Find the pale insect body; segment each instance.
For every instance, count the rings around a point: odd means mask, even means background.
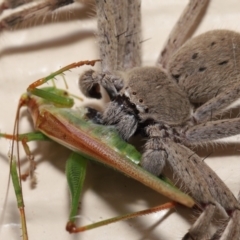
[[[56,220],[57,211],[58,213],[60,208],[69,208],[65,206],[69,203],[63,203],[64,199],[65,200],[69,198],[65,195],[66,191],[64,188],[64,193],[59,197],[64,205],[63,207],[61,206],[57,207],[56,213],[52,214],[48,214],[46,209],[46,213],[43,215],[35,212],[37,208],[41,214],[44,210],[39,206],[45,206],[44,208],[49,209],[49,202],[57,202],[55,203],[60,204],[51,194],[53,188],[56,189],[56,184],[52,180],[54,178],[60,187],[62,181],[62,187],[65,183],[65,178],[63,173],[59,173],[59,171],[54,171],[57,170],[50,165],[47,165],[46,167],[39,165],[38,174],[39,183],[38,187],[44,186],[42,191],[47,197],[48,204],[41,203],[39,200],[43,195],[38,189],[29,193],[24,193],[30,198],[29,202],[35,205],[28,207],[32,209],[35,209],[33,217],[29,217],[28,223],[30,223],[30,218],[34,219],[34,224],[28,228],[33,230],[32,235],[36,239],[42,239],[43,235],[45,239],[51,239],[54,237],[58,237],[66,239],[76,238],[68,235],[64,230],[63,227],[65,225],[65,221],[66,217],[59,216]],[[29,66],[21,66],[25,61],[26,59],[31,58],[26,55],[21,56],[19,55],[12,57],[8,55],[5,59],[9,61],[4,62],[9,66],[13,66],[14,60],[18,60],[16,65],[20,65],[19,69],[17,66],[16,69],[16,76],[13,75],[14,72],[9,67],[10,71],[6,73],[7,79],[7,83],[4,80],[4,86],[13,80],[13,79],[21,83],[19,88],[14,85],[14,90],[19,89],[19,92],[15,93],[14,91],[11,99],[15,99],[17,100],[21,93],[25,90],[25,86],[29,84],[33,80],[45,74],[41,73],[33,73],[39,76],[30,76],[28,84],[22,81],[28,78],[25,76],[21,76],[21,73],[28,72],[27,68],[32,71],[35,69],[39,69],[39,65],[42,69],[47,68],[57,69],[58,67],[74,61],[79,60],[79,52],[81,52],[81,59],[83,54],[84,55],[83,59],[87,58],[92,59],[96,56],[89,51],[95,47],[89,46],[89,45],[79,49],[80,45],[86,44],[86,41],[80,41],[78,45],[78,49],[70,49],[75,46],[68,46],[65,51],[63,46],[57,49],[48,48],[47,51],[42,53],[42,56],[47,56],[51,55],[52,60],[49,57],[50,62],[46,62],[48,58],[40,58],[38,52],[38,57],[33,56],[34,61],[38,61],[37,66],[33,65],[33,61],[32,60]],[[146,31],[152,30],[153,32],[151,34],[148,32],[144,35],[143,40],[151,37],[151,40],[147,41],[143,44],[144,54],[144,61],[146,61],[148,65],[153,65],[157,57],[158,51],[165,41],[168,34],[163,32],[164,26],[160,25],[161,31],[156,31],[156,28],[152,22],[154,15],[154,22],[165,23],[168,32],[171,28],[169,21],[169,19],[166,15],[168,11],[172,14],[175,9],[176,18],[172,19],[172,26],[176,21],[177,17],[180,13],[181,9],[176,8],[176,4],[182,4],[183,8],[187,3],[187,1],[179,3],[173,2],[173,8],[169,9],[169,5],[164,6],[164,2],[160,2],[158,7],[154,5],[147,3],[143,8],[143,15],[145,10],[150,18],[147,24],[148,30]],[[124,223],[117,224],[117,228],[113,225],[106,230],[104,227],[96,230],[90,231],[81,235],[81,239],[89,239],[89,237],[94,239],[95,235],[99,238],[101,237],[105,239],[112,239],[113,235],[116,239],[116,232],[119,232],[119,228],[122,227],[121,233],[125,234],[126,238],[137,239],[142,236],[146,234],[146,231],[142,229],[148,229],[148,226],[152,228],[152,224],[156,223],[159,219],[162,213],[151,216],[149,216],[137,220],[137,226],[135,225],[136,232],[135,230],[134,232],[132,227],[129,228],[128,224]],[[186,222],[183,217],[184,215],[179,218],[178,213],[164,219],[152,232],[150,236],[159,238],[164,239],[178,239],[187,231],[187,226],[183,226]],[[231,161],[233,167],[231,170],[227,170],[227,168],[222,166],[222,162],[215,159],[213,165],[217,165],[218,170],[226,169],[226,175],[221,175],[224,180],[231,184],[236,184],[235,194],[239,191],[238,179],[231,179],[233,175],[233,170],[237,170],[238,165],[233,163],[234,161],[231,156],[231,159],[227,158],[227,167]],[[133,183],[127,178],[125,185],[128,186],[128,190],[131,190],[126,192],[130,199],[136,201],[136,198],[140,199],[142,196],[136,197],[136,192],[132,193],[132,190],[134,187],[128,185],[134,185],[136,189],[135,183]],[[228,2],[227,6],[223,6],[223,10],[222,14],[232,12],[230,11],[238,10],[238,2],[233,2],[232,5]],[[217,14],[221,14],[218,10],[220,11],[219,6],[221,6],[222,2],[217,3],[213,1],[213,13],[217,15]],[[77,24],[75,23],[73,28],[72,24],[69,24],[68,28],[64,27],[64,31],[69,31],[68,34],[71,34],[72,29],[78,28],[77,29],[79,32],[79,23]],[[86,210],[86,215],[89,217],[96,215],[96,210],[91,211],[91,209],[87,209],[86,203],[82,209]],[[6,131],[10,132],[12,128],[12,122],[7,130],[5,126],[1,126],[1,131]],[[12,109],[12,114],[8,116],[5,116],[6,120],[11,119],[14,114],[15,108],[15,103]],[[105,204],[104,202],[104,207],[100,206],[96,206],[97,209],[104,208],[104,213],[109,207],[109,203]],[[95,198],[97,197],[93,193],[93,202],[88,202],[91,208],[96,204]],[[106,190],[100,189],[106,193],[112,192],[115,190],[115,186],[111,188]],[[8,35],[6,38],[6,34],[3,38],[3,42],[7,43],[7,39],[13,37]],[[6,144],[0,152],[5,154],[8,144]],[[50,31],[50,34],[44,33],[37,35],[48,36],[52,35],[53,31]],[[161,35],[162,45],[159,41],[159,38],[154,35],[159,33]],[[209,17],[216,17],[211,14],[211,6],[210,4]],[[152,199],[156,199],[160,196],[152,194]],[[6,65],[1,64],[1,69],[6,70]],[[125,181],[121,178],[120,180],[118,175],[114,177],[116,178],[121,182]],[[106,177],[106,187],[109,183],[109,179],[110,178]],[[69,52],[73,53],[77,53],[75,57],[71,56]],[[12,201],[13,203],[13,209],[15,206],[15,196]],[[10,97],[8,96],[4,96],[3,102]],[[47,226],[43,225],[48,219],[49,223]],[[142,23],[146,24],[146,18],[145,16]],[[50,149],[46,151],[51,154],[53,150]],[[107,215],[115,215],[120,213],[110,213]],[[53,211],[53,204],[50,204],[51,211]],[[42,172],[46,173],[45,177],[41,176]],[[211,28],[217,28],[219,24],[215,25]],[[164,16],[161,17],[161,12],[165,12]],[[106,172],[101,167],[101,171],[103,171],[105,176]],[[28,35],[32,29],[27,29]],[[21,31],[15,34],[18,34],[22,37]],[[10,86],[6,92],[11,92]],[[49,187],[50,183],[53,182],[52,188]],[[18,226],[12,230],[16,232]],[[36,32],[42,31],[39,27]],[[124,187],[122,187],[120,192],[124,191]],[[61,27],[59,30],[54,32],[55,33],[60,32]],[[95,193],[100,191],[95,188]],[[41,216],[41,218],[36,218],[36,215]],[[4,179],[5,182],[5,175],[1,174]],[[36,223],[39,219],[40,223],[36,225]],[[56,225],[62,220],[60,224],[62,226]],[[8,174],[8,170],[6,169],[5,173]],[[141,186],[139,190],[141,193],[142,189]],[[2,166],[6,168],[6,163]],[[112,171],[107,172],[112,175]],[[221,170],[219,174],[224,174]],[[14,234],[14,238],[17,238],[16,234]],[[69,57],[73,57],[73,59],[69,59]],[[24,188],[28,189],[28,185]],[[36,195],[40,192],[40,196]],[[173,229],[177,229],[174,233]],[[235,21],[236,23],[238,18],[237,17]],[[41,71],[48,71],[46,70],[38,70]],[[229,26],[225,23],[227,28]],[[29,206],[30,203],[25,204]],[[46,29],[49,26],[45,26]],[[56,26],[53,28],[56,30]],[[24,44],[24,41],[20,44]],[[89,54],[93,54],[90,57]],[[151,61],[150,58],[154,58]],[[22,69],[20,72],[20,66]],[[21,77],[24,79],[21,81]],[[205,160],[209,162],[209,159]],[[234,175],[238,177],[238,174]],[[121,193],[122,196],[125,193]],[[189,215],[188,217],[185,219],[189,219]],[[38,39],[35,40],[37,43]],[[125,200],[127,199],[123,199],[122,202]],[[33,229],[34,225],[36,228]],[[150,11],[150,6],[152,8]],[[234,28],[236,25],[234,23]],[[5,192],[1,194],[2,196]],[[6,236],[9,238],[9,235]],[[57,50],[57,54],[55,50]],[[47,188],[45,186],[49,186]]]

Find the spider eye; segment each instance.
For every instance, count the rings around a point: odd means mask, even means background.
[[[142,103],[143,101],[143,99],[139,99],[139,102]]]
[[[138,94],[136,92],[132,92],[133,96],[134,95]]]
[[[64,91],[63,94],[64,96],[68,96],[68,92],[66,91]]]

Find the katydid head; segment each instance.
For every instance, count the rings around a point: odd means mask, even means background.
[[[52,104],[58,107],[62,107],[71,108],[74,104],[74,100],[70,97],[69,93],[65,90],[59,89],[55,87],[45,87],[43,88],[35,88],[30,91],[32,92],[28,92],[29,100],[33,99],[40,104]]]

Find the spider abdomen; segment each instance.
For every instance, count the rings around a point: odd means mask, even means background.
[[[223,92],[231,85],[239,83],[240,74],[239,70],[240,60],[240,34],[236,32],[227,30],[215,30],[207,32],[187,41],[171,58],[168,65],[168,71],[170,76],[182,87],[189,97],[190,102],[195,103],[204,103],[210,99]]]

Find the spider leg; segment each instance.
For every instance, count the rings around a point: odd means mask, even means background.
[[[187,39],[190,32],[190,31],[194,25],[202,12],[206,7],[209,1],[210,0],[190,0],[189,3],[184,10],[179,19],[173,28],[170,34],[168,39],[165,44],[157,61],[157,65],[162,65],[165,69],[166,67],[168,62],[171,57],[178,48],[183,45],[186,40]]]
[[[216,208],[215,201],[211,195],[210,191],[208,190],[208,186],[206,182],[198,169],[194,167],[192,161],[188,158],[183,160],[181,154],[178,149],[180,148],[174,149],[174,144],[172,147],[170,142],[164,142],[164,144],[160,138],[158,138],[158,141],[163,143],[160,147],[159,151],[157,150],[157,146],[153,146],[152,145],[153,149],[147,149],[145,153],[141,162],[142,166],[152,173],[156,173],[156,168],[159,174],[159,166],[162,167],[162,165],[158,163],[164,161],[159,156],[158,161],[154,161],[158,152],[161,157],[164,150],[166,158],[166,162],[170,165],[175,176],[179,179],[183,180],[184,185],[200,205],[200,207],[203,211],[197,220],[183,239],[202,239],[206,234]],[[156,142],[157,138],[155,136],[154,141]],[[175,150],[176,154],[172,154]],[[161,146],[166,149],[161,149]],[[145,156],[148,159],[144,159]],[[183,155],[186,154],[182,152]],[[148,141],[152,141],[151,139]]]
[[[139,0],[133,1],[123,1],[111,0],[105,1],[97,0],[96,2],[98,25],[98,39],[100,47],[100,57],[102,60],[102,71],[105,72],[106,71],[123,70],[137,66],[141,66],[141,46],[140,42],[141,28],[141,16],[140,11],[141,3]]]
[[[239,134],[240,130],[240,117],[235,119],[218,120],[216,121],[208,122],[194,126],[187,130],[185,134],[186,138],[186,142],[190,145],[198,144],[203,143],[209,141],[211,142],[218,139]],[[240,235],[240,230],[238,226],[240,221],[240,211],[234,211],[229,218],[229,220],[224,223],[213,236],[212,240],[222,239],[226,240],[231,239],[239,239]],[[238,202],[240,199],[240,194],[238,197]]]
[[[119,107],[119,103],[116,101],[112,101],[107,107],[103,114],[103,115],[102,119],[104,124],[109,125],[114,125],[120,135],[124,140],[128,140],[136,131],[138,126],[138,122],[134,114],[127,114],[127,113],[123,105]]]
[[[227,137],[236,135],[240,133],[240,118],[236,118],[234,119],[230,119],[218,120],[204,123],[196,125],[192,127],[191,127],[185,132],[183,141],[188,145],[192,145],[210,142],[212,142],[215,140]]]
[[[4,0],[0,5],[0,13],[5,10],[8,9],[14,9],[18,7],[28,3],[33,2],[33,0]]]
[[[186,131],[185,135],[188,143],[190,145],[198,144],[209,141],[211,142],[218,139],[239,134],[240,126],[240,117],[235,119],[230,119],[214,121],[201,124],[195,126]],[[224,223],[213,236],[212,240],[222,239],[226,240],[231,239],[239,239],[240,235],[240,230],[238,226],[240,219],[240,212],[238,207],[236,211],[229,211],[230,215],[229,220]],[[224,196],[229,197],[231,193],[223,193],[226,195],[221,195],[224,194],[220,192],[216,195],[219,195],[219,199],[223,199]],[[208,177],[209,174],[201,167],[198,168],[201,169],[202,173],[206,178],[210,180]],[[219,187],[221,182],[217,181],[213,181],[210,185],[215,185]],[[220,189],[224,189],[223,183]],[[240,201],[240,193],[237,200]],[[210,172],[210,167],[209,170]]]
[[[147,159],[151,167],[149,170],[154,173],[159,164],[154,164],[157,150],[162,157],[161,151],[165,151],[165,162],[171,167],[177,178],[182,180],[185,188],[189,191],[192,196],[200,205],[203,210],[202,214],[200,216],[183,239],[201,239],[205,236],[210,223],[212,220],[215,209],[217,203],[221,205],[229,216],[231,216],[230,221],[234,222],[231,226],[234,226],[236,218],[238,219],[238,213],[240,209],[240,205],[232,193],[212,169],[207,166],[200,158],[200,157],[191,150],[183,145],[172,140],[166,135],[160,130],[158,125],[147,127],[147,133],[150,137],[149,143],[146,145],[147,149]],[[142,159],[144,168],[147,164],[144,159]],[[158,142],[159,146],[156,144],[151,144],[151,141]],[[150,139],[154,137],[154,141]],[[159,160],[163,162],[163,158]]]
[[[211,240],[218,240],[239,239],[240,235],[240,230],[239,226],[240,218],[240,211],[234,211],[231,218],[229,220],[225,221],[223,225],[219,227],[219,228],[216,232],[212,237]],[[239,191],[238,198],[238,202],[240,202],[240,193]]]
[[[193,184],[189,184],[189,181],[186,177],[181,174],[179,176],[185,183],[190,190],[193,197],[202,205],[203,205],[202,195],[206,194],[208,189],[211,195],[217,203],[218,203],[222,206],[230,218],[233,223],[228,223],[233,227],[239,219],[238,217],[240,213],[240,205],[232,193],[228,188],[211,168],[210,168],[202,161],[198,155],[194,154],[191,150],[184,146],[175,142],[168,140],[165,148],[168,154],[168,162],[173,168],[174,164],[181,164],[182,166],[183,162],[189,167],[181,170],[184,172],[187,171],[194,170],[194,177],[190,181],[193,181]],[[200,239],[204,234],[206,229],[203,228],[202,225],[205,221],[210,223],[212,219],[213,215],[207,212],[209,211],[213,211],[211,207],[210,208],[205,207],[202,214],[189,231],[190,236],[194,236],[193,233],[196,233],[196,237],[192,239]],[[205,187],[207,185],[207,189],[201,192],[194,192],[196,184],[200,184]],[[197,174],[196,175],[197,170],[200,173],[199,178]],[[212,203],[210,201],[205,205],[207,206]],[[237,238],[225,238],[229,240]],[[206,185],[202,185],[206,181]],[[180,161],[181,158],[184,161]],[[178,171],[177,169],[174,171]],[[178,174],[178,172],[175,173]]]
[[[201,214],[196,221],[191,227],[188,232],[182,239],[183,240],[200,240],[208,238],[208,229],[211,223],[211,221],[215,212],[216,208],[216,206],[210,203],[206,206]]]
[[[223,225],[219,227],[219,228],[216,232],[212,237],[211,240],[224,240],[239,239],[240,235],[240,230],[239,226],[240,218],[240,211],[234,211],[232,215],[229,219],[225,221]]]
[[[240,97],[240,87],[239,83],[238,83],[229,87],[222,92],[218,95],[205,103],[203,105],[196,109],[194,115],[193,115],[197,122],[205,122],[208,120],[210,120],[220,114],[226,112],[226,109],[226,108]]]
[[[91,70],[87,70],[79,79],[79,87],[81,91],[85,96],[94,98],[99,99],[102,97],[100,90],[100,86],[101,86],[105,89],[109,96],[111,100],[115,99],[119,92],[123,87],[124,83],[122,78],[119,76],[109,72],[109,73],[98,72]]]
[[[31,3],[27,4],[27,7],[22,8],[19,10],[15,7],[18,7],[16,5],[9,4],[9,8],[15,8],[18,10],[0,19],[0,31],[8,29],[7,30],[11,29],[18,24],[28,20],[28,19],[35,18],[33,17],[44,15],[55,10],[59,8],[73,3],[75,1],[73,0],[47,0],[45,1],[40,1],[39,0],[37,4],[33,4]],[[0,11],[3,11],[8,5],[4,6],[4,2],[1,6],[2,9]],[[20,1],[18,6],[25,4],[25,3]],[[30,0],[29,0],[25,2],[30,2]],[[15,1],[11,1],[9,2],[13,2]]]
[[[111,99],[114,99],[122,88],[124,84],[123,79],[118,71],[122,71],[128,69],[141,65],[141,45],[140,41],[141,31],[141,16],[140,11],[141,3],[139,0],[133,1],[122,1],[112,0],[104,1],[98,0],[96,4],[98,24],[98,37],[100,52],[100,57],[102,60],[102,71],[98,72],[88,71],[80,77],[79,84],[81,91],[88,97],[100,98],[101,97],[99,85],[101,85],[108,93]]]

